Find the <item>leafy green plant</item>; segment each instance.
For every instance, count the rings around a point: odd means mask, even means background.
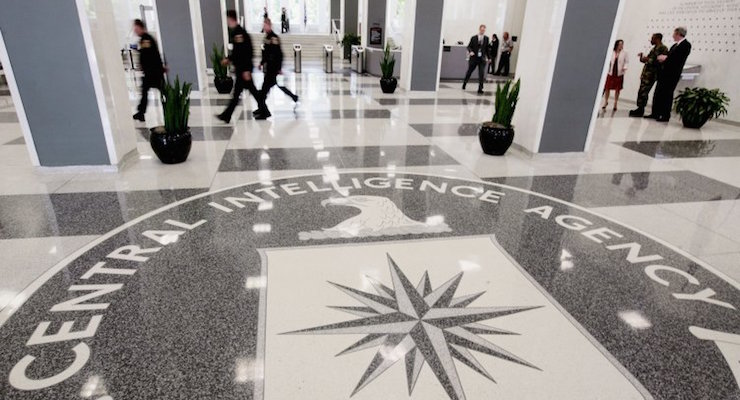
[[[219,47],[215,42],[212,49],[211,60],[212,62],[214,75],[216,79],[223,79],[227,77],[228,73],[227,65],[222,65],[222,61],[225,57],[224,47],[222,46]]]
[[[343,38],[342,41],[342,46],[345,47],[349,48],[353,45],[360,45],[361,43],[361,39],[358,35],[350,33],[346,33]]]
[[[178,75],[173,86],[169,81],[165,82],[161,92],[161,100],[163,108],[165,127],[165,131],[170,134],[177,134],[185,132],[188,127],[190,100],[190,95],[192,84],[184,82],[181,83]]]
[[[679,93],[675,100],[675,109],[681,116],[682,120],[690,125],[700,125],[712,118],[719,118],[727,113],[727,106],[731,100],[725,94],[718,89],[694,88],[687,88]]]
[[[393,73],[395,65],[395,56],[391,53],[390,46],[386,45],[383,58],[380,63],[381,70],[383,79],[388,79],[393,78]]]
[[[512,119],[519,99],[520,84],[520,80],[517,80],[515,84],[512,85],[512,81],[507,81],[502,87],[501,83],[497,85],[495,100],[495,112],[492,119],[492,123],[500,125],[506,128],[510,128]]]
[[[341,42],[343,49],[343,53],[344,59],[349,59],[351,56],[351,45],[361,45],[361,37],[355,34],[350,33],[346,33],[343,38]]]

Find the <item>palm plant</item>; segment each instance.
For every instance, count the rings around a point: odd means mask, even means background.
[[[169,134],[178,134],[186,132],[188,127],[190,100],[190,95],[192,84],[184,82],[181,84],[178,75],[175,80],[174,86],[166,81],[161,91],[161,100],[163,108],[165,132]]]
[[[696,128],[700,127],[707,121],[712,118],[719,118],[727,113],[727,106],[730,100],[726,95],[718,89],[694,88],[687,88],[679,93],[675,100],[675,109],[681,116],[682,120],[686,126]]]
[[[388,79],[393,78],[393,73],[395,65],[395,57],[391,53],[390,46],[386,45],[384,52],[384,56],[380,64],[383,79]]]
[[[520,80],[517,80],[513,86],[512,81],[508,81],[502,86],[500,83],[497,87],[495,99],[495,112],[491,122],[507,128],[511,128],[511,124],[513,117],[519,98],[520,84]]]
[[[223,65],[222,61],[225,57],[224,47],[222,46],[219,47],[215,42],[212,49],[211,60],[212,62],[214,75],[216,79],[222,79],[226,78],[228,73],[227,66]]]

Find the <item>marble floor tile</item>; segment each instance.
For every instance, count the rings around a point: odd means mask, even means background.
[[[601,207],[650,204],[700,202],[710,202],[740,198],[740,189],[689,171],[675,171],[659,172],[640,171],[627,173],[623,172],[608,174],[553,175],[541,176],[488,178],[489,181],[519,187],[548,195],[587,207]]]
[[[730,278],[735,280],[735,282],[740,282],[740,253],[729,253],[725,254],[703,255],[699,258],[716,268]]]
[[[51,267],[79,248],[98,237],[96,234],[88,236],[73,236],[18,239],[8,239],[0,240],[0,252],[3,260],[0,264],[0,289],[0,310],[12,302],[22,290]]]
[[[480,124],[470,123],[464,123],[462,124],[411,124],[410,126],[415,130],[426,137],[441,136],[477,136]]]
[[[740,140],[720,139],[715,140],[697,140],[663,141],[626,142],[621,145],[628,149],[656,158],[690,158],[713,157],[740,157]]]
[[[229,141],[234,131],[234,127],[230,126],[195,127],[190,127],[193,142],[194,141]],[[150,130],[147,128],[137,128],[138,135],[137,138],[139,142],[149,142],[150,134]]]
[[[18,122],[18,120],[17,116],[15,112],[8,112],[2,111],[4,112],[0,112],[0,123],[11,123]]]

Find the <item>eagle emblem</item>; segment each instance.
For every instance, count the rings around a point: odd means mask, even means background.
[[[299,233],[299,239],[304,241],[311,240],[319,240],[339,238],[354,238],[388,236],[450,232],[451,228],[446,224],[442,218],[430,218],[425,222],[416,221],[408,217],[389,199],[385,197],[375,196],[357,195],[352,196],[326,199],[321,202],[323,207],[332,206],[352,207],[360,210],[360,214],[352,217],[330,228]]]

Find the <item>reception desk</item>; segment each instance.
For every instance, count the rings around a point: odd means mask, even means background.
[[[445,80],[463,80],[468,68],[468,54],[467,47],[463,45],[445,45],[443,48],[441,66],[440,79]],[[477,81],[477,71],[471,76],[471,80]]]
[[[365,69],[367,73],[376,76],[382,76],[381,72],[380,63],[384,56],[384,50],[379,48],[372,48],[368,47],[364,49],[366,54],[365,65]],[[394,77],[399,78],[401,65],[402,53],[400,50],[392,50],[391,53],[395,58],[395,63],[393,75]]]

